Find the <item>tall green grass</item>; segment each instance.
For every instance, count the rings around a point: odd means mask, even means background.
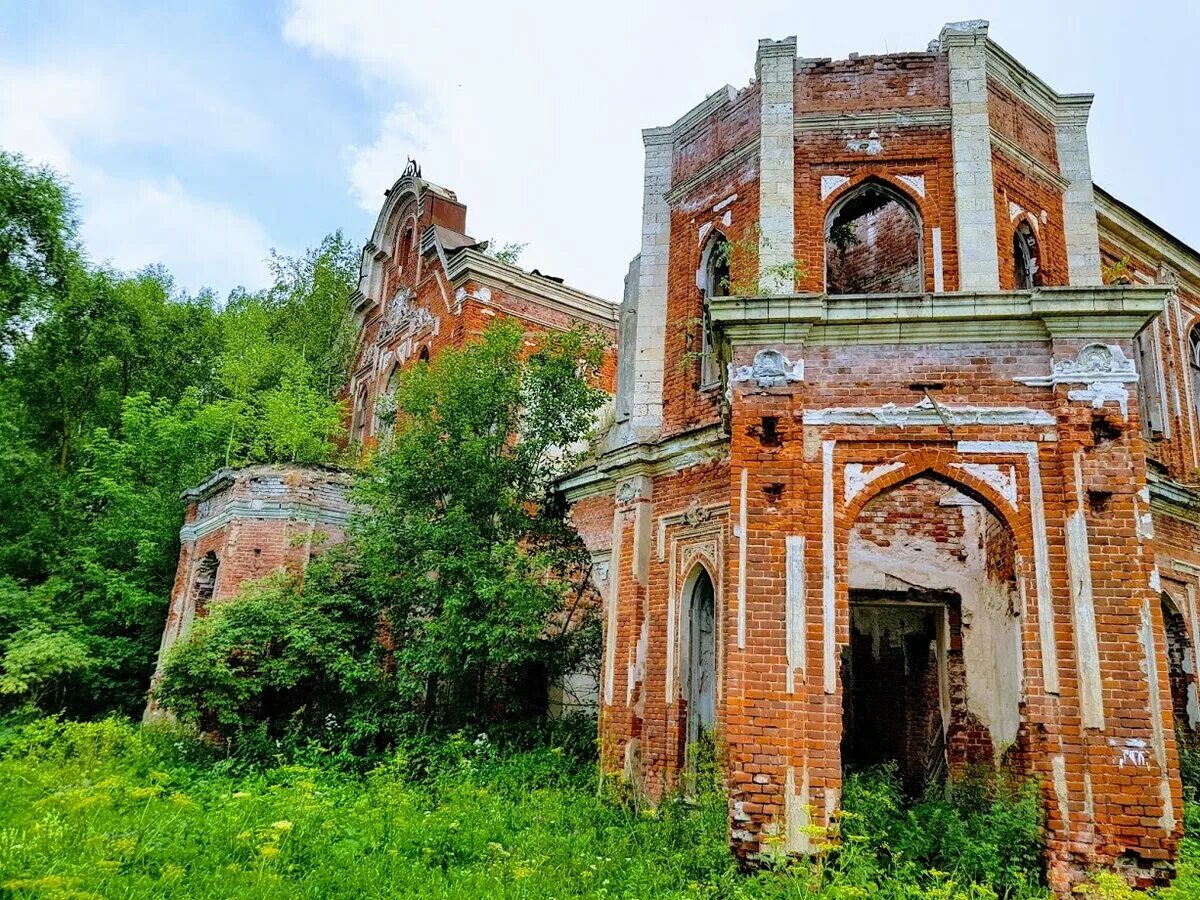
[[[0,735],[0,897],[104,898],[571,897],[825,897],[942,898],[946,900],[1046,896],[1036,882],[1036,805],[1018,790],[999,797],[985,792],[911,806],[902,803],[894,780],[879,776],[847,783],[842,849],[802,863],[783,862],[750,876],[739,872],[726,847],[726,801],[713,792],[637,812],[601,796],[593,768],[568,749],[551,746],[502,755],[486,738],[451,741],[417,767],[409,755],[361,776],[324,763],[255,767],[217,758],[185,736],[147,731],[116,720],[76,725],[43,720]],[[1179,885],[1160,898],[1199,897],[1198,848],[1192,842]]]

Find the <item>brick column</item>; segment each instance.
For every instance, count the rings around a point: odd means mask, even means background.
[[[1055,130],[1058,161],[1061,175],[1071,183],[1063,195],[1064,227],[1068,261],[1069,283],[1073,285],[1101,285],[1102,281],[1098,231],[1086,127],[1092,99],[1090,94],[1061,96],[1056,117]]]
[[[771,267],[786,266],[794,261],[795,205],[794,174],[795,170],[794,93],[796,38],[790,37],[780,41],[760,40],[756,60],[756,76],[761,88],[759,248],[760,288],[766,294],[792,293],[795,289],[794,278],[778,273],[763,276],[763,272]]]
[[[975,20],[946,24],[940,35],[940,45],[949,56],[951,125],[958,252],[959,291],[999,291],[999,269],[987,92],[986,63],[987,21]]]
[[[643,210],[642,247],[640,258],[637,311],[635,373],[631,417],[632,428],[640,436],[653,436],[661,429],[670,230],[670,212],[665,196],[671,184],[672,128],[655,128],[642,131],[646,152]]]

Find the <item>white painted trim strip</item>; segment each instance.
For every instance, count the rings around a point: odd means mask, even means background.
[[[746,633],[747,537],[747,521],[748,469],[742,468],[740,477],[739,526],[738,524],[739,557],[737,599],[737,645],[739,649],[745,649]]]
[[[1030,500],[1035,571],[1036,596],[1042,671],[1045,690],[1053,695],[1060,692],[1054,621],[1054,607],[1051,589],[1048,540],[1037,444],[1031,441],[961,441],[957,444],[959,453],[1000,454],[1021,454],[1027,458],[1030,486]]]
[[[787,666],[785,679],[787,693],[795,692],[795,673],[798,668],[803,679],[806,666],[806,639],[804,595],[805,591],[805,538],[794,535],[786,537],[786,582],[785,613]]]
[[[608,604],[605,626],[604,691],[604,701],[607,706],[613,704],[615,664],[618,620],[619,586],[621,577],[623,524],[622,513],[620,509],[614,511],[610,564]]]
[[[1081,460],[1082,450],[1076,450],[1073,461],[1076,501],[1076,510],[1068,517],[1066,529],[1068,563],[1075,637],[1075,646],[1079,670],[1082,723],[1085,728],[1104,729],[1104,714],[1098,642],[1090,567],[1091,563],[1084,503]]]
[[[823,671],[824,691],[828,694],[836,693],[836,589],[835,566],[836,557],[834,545],[835,525],[834,512],[833,463],[835,441],[827,440],[822,443],[823,473],[822,520],[823,596]]]

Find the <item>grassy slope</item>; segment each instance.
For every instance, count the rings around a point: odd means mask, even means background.
[[[386,769],[360,780],[324,768],[280,767],[263,773],[235,775],[210,762],[186,758],[192,749],[115,722],[60,727],[44,723],[42,738],[10,743],[0,759],[0,897],[502,897],[738,897],[809,896],[810,868],[747,877],[738,874],[724,845],[725,805],[716,799],[693,808],[670,803],[655,813],[636,814],[597,798],[594,780],[551,749],[529,753],[504,762],[466,768],[432,783],[412,784]],[[834,877],[821,896],[988,897],[992,892],[963,893],[951,875],[922,873],[914,882],[879,886],[879,871]],[[1180,883],[1165,898],[1200,897],[1200,849],[1192,842]]]

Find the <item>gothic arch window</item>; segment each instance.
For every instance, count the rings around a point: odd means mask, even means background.
[[[1152,322],[1134,337],[1135,360],[1138,378],[1137,387],[1142,435],[1148,439],[1156,439],[1170,437],[1164,399],[1165,385],[1159,350],[1156,325]]]
[[[418,358],[419,362],[429,362],[430,358],[430,351],[428,345],[422,347],[419,353]]]
[[[718,230],[709,241],[702,255],[701,268],[702,312],[699,327],[699,348],[701,368],[700,379],[701,388],[717,384],[720,379],[720,365],[713,339],[710,305],[711,298],[729,296],[731,292],[730,262],[731,246],[727,238]]]
[[[714,581],[704,565],[697,564],[685,583],[684,600],[687,616],[686,639],[687,643],[686,666],[687,739],[689,743],[711,736],[716,720],[716,669],[717,649]]]
[[[1165,643],[1173,711],[1176,725],[1185,729],[1189,736],[1193,736],[1197,724],[1195,720],[1200,711],[1197,701],[1194,658],[1194,650],[1189,639],[1187,621],[1172,598],[1165,591],[1161,596]]]
[[[1189,373],[1191,377],[1191,387],[1194,404],[1198,416],[1200,416],[1200,324],[1193,326],[1189,334]]]
[[[385,385],[384,392],[377,403],[376,414],[380,421],[380,426],[379,430],[381,442],[385,444],[389,442],[393,432],[395,417],[395,397],[401,374],[400,364],[396,362],[392,367]]]
[[[924,291],[922,223],[917,208],[901,191],[878,179],[870,178],[841,197],[830,210],[826,218],[825,241],[826,290],[830,294],[911,293]]]
[[[1030,290],[1043,283],[1040,269],[1040,250],[1036,234],[1027,220],[1022,219],[1014,229],[1013,238],[1013,266],[1015,290]]]
[[[369,420],[369,392],[365,384],[358,391],[354,408],[351,431],[351,440],[360,444],[367,437]]]

